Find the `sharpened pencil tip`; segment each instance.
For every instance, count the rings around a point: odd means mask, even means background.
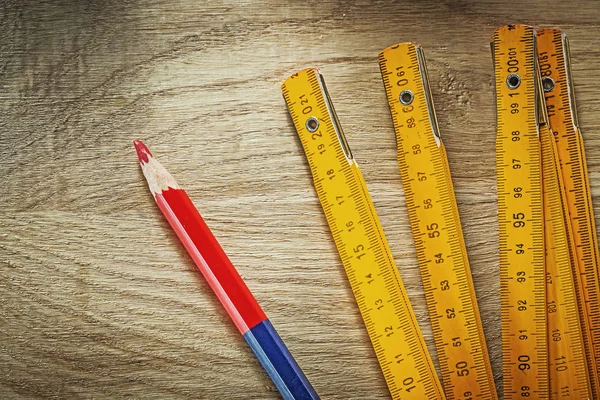
[[[134,145],[136,149],[140,163],[148,163],[149,159],[149,156],[152,156],[152,154],[142,141],[138,140],[134,140]]]

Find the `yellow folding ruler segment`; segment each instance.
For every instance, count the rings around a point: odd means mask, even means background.
[[[573,273],[574,266],[570,251],[569,236],[570,229],[565,218],[566,205],[553,134],[549,129],[547,124],[541,124],[540,129],[540,136],[542,151],[543,199],[544,205],[545,232],[547,309],[549,362],[550,399],[591,399],[591,390],[588,374],[583,337],[579,317]],[[540,92],[540,115],[545,114],[545,106],[542,94]]]
[[[520,399],[527,397],[542,399],[549,399],[545,279],[544,226],[542,199],[541,168],[541,156],[536,107],[536,67],[535,32],[533,28],[523,25],[508,25],[496,30],[492,39],[492,47],[495,71],[497,106],[497,128],[496,149],[500,259],[502,337],[504,393],[506,399]]]
[[[572,232],[571,241],[575,257],[575,282],[589,370],[593,388],[594,398],[600,397],[600,366],[596,360],[600,360],[600,285],[598,276],[599,266],[598,244],[583,142],[577,123],[572,80],[570,74],[568,44],[566,36],[558,29],[545,29],[538,32],[537,36],[538,54],[546,105],[550,127],[554,134],[564,187],[568,212],[567,216]]]
[[[383,50],[379,56],[380,67],[396,134],[398,147],[398,160],[411,226],[424,286],[446,395],[448,399],[493,399],[497,397],[474,289],[445,149],[440,137],[427,79],[427,73],[422,48],[414,43],[402,43]]]
[[[445,398],[416,319],[361,173],[346,142],[320,73],[314,69],[305,69],[291,76],[282,85],[283,94],[308,160],[312,173],[315,187],[373,346],[393,399],[441,399]]]

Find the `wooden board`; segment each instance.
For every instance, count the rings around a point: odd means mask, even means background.
[[[322,1],[297,2],[253,1],[240,3],[219,1],[51,2],[44,4],[7,0],[0,5],[0,380],[1,398],[61,397],[112,398],[130,397],[230,399],[277,399],[277,393],[162,217],[145,186],[131,140],[142,138],[188,192],[323,399],[383,399],[389,396],[311,182],[310,172],[280,92],[280,83],[292,72],[310,66],[321,67],[353,153],[361,167],[430,348],[434,348],[397,166],[394,134],[377,61],[378,51],[400,41],[415,40],[424,46],[435,105],[453,176],[478,297],[497,383],[501,389],[498,251],[494,152],[495,103],[489,39],[495,28],[509,22],[564,28],[570,39],[579,117],[586,146],[596,211],[600,215],[600,100],[598,92],[600,9],[595,1],[547,2],[368,2]]]

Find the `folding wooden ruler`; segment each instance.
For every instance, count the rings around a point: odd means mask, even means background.
[[[314,69],[305,69],[291,76],[282,85],[283,94],[308,160],[312,173],[315,187],[370,338],[391,394],[394,399],[441,399],[445,397],[398,271],[363,178],[347,144],[320,73]]]
[[[571,247],[571,228],[566,217],[566,201],[554,137],[548,126],[543,94],[539,93],[538,99],[539,103],[538,119],[542,122],[539,129],[542,152],[542,169],[545,249],[548,344],[549,349],[548,358],[550,399],[591,399],[592,392],[588,375],[588,369],[573,274],[576,267]]]
[[[437,122],[429,88],[425,63],[422,48],[414,43],[402,43],[386,49],[379,54],[379,62],[397,139],[398,149],[398,159],[405,197],[423,282],[446,395],[448,399],[497,399],[492,372],[479,313],[445,149],[438,130]]]
[[[544,29],[537,33],[537,50],[548,118],[555,140],[567,209],[564,213],[570,233],[571,252],[573,256],[575,286],[589,374],[593,398],[600,398],[600,366],[596,360],[600,360],[600,316],[599,293],[600,287],[598,275],[599,261],[598,244],[582,136],[578,128],[572,80],[570,74],[569,51],[566,35],[558,29]]]
[[[523,25],[508,25],[496,30],[492,39],[492,47],[495,71],[498,127],[496,143],[500,256],[502,336],[504,393],[506,399],[529,397],[540,399],[549,399],[548,357],[546,309],[544,233],[544,219],[542,203],[541,154],[536,107],[537,88],[536,67],[535,32],[533,28]]]

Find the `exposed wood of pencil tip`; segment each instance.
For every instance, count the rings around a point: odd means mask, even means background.
[[[155,159],[150,151],[143,142],[135,139],[134,144],[142,170],[151,191],[153,195],[161,193],[169,188],[175,189],[179,189],[179,186],[171,174]]]

